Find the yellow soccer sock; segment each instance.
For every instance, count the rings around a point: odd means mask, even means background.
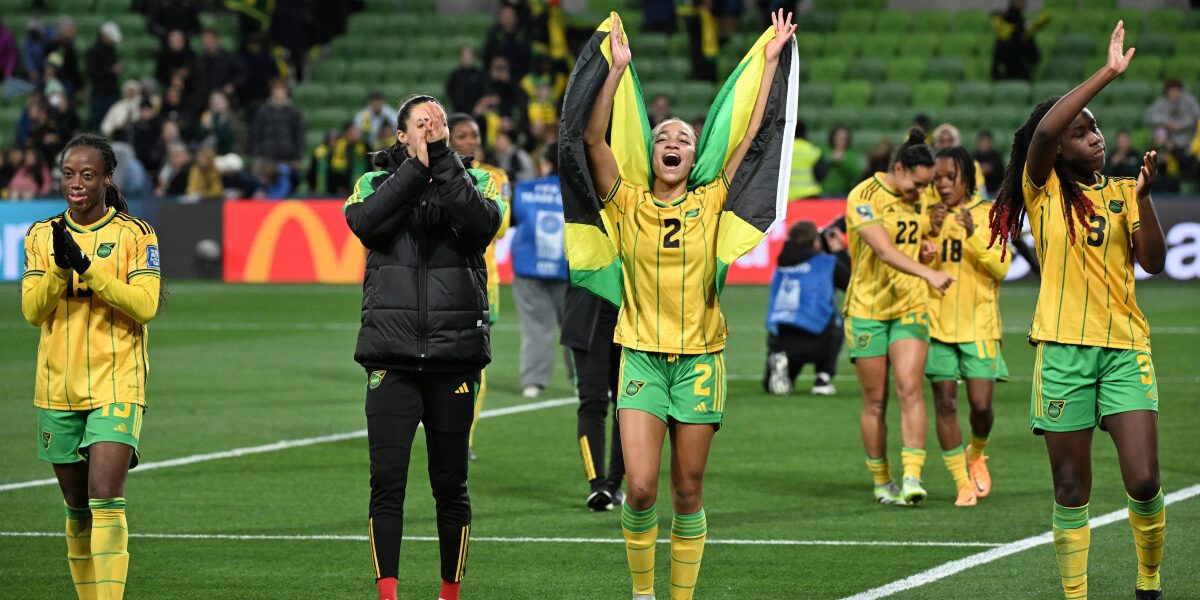
[[[1139,501],[1128,498],[1128,512],[1134,538],[1136,554],[1138,559],[1138,575],[1136,588],[1143,590],[1157,590],[1161,588],[1159,570],[1162,560],[1165,529],[1165,509],[1163,495],[1161,489],[1153,499],[1145,501]]]
[[[1064,507],[1056,503],[1054,507],[1053,520],[1053,535],[1056,558],[1065,597],[1069,600],[1086,599],[1088,594],[1087,583],[1088,551],[1090,544],[1090,528],[1088,522],[1088,505],[1075,508]]]
[[[699,512],[689,515],[674,515],[672,522],[671,543],[671,600],[692,600],[701,564],[707,532],[707,528],[705,512],[702,508]]]
[[[943,451],[943,459],[946,466],[952,476],[957,488],[958,489],[969,488],[973,488],[968,474],[966,457],[961,446],[951,450]]]
[[[890,473],[890,466],[886,457],[882,458],[868,458],[866,460],[866,464],[873,477],[875,485],[883,485],[892,481],[892,477]]]
[[[923,466],[925,462],[926,454],[923,449],[906,448],[902,448],[902,461],[904,474],[904,478],[914,478],[920,480]]]
[[[978,437],[972,434],[970,443],[967,452],[968,460],[973,461],[977,460],[984,455],[985,450],[989,442],[989,438],[985,437]]]
[[[655,549],[658,529],[656,509],[654,505],[644,510],[633,510],[628,502],[622,505],[621,523],[627,552],[628,565],[631,573],[634,594],[654,594]]]
[[[480,371],[480,379],[474,405],[474,410],[472,423],[469,432],[469,447],[473,449],[473,438],[476,426],[479,420],[480,413],[485,399],[487,390],[486,381],[486,371]]]
[[[88,508],[76,508],[67,506],[66,511],[66,524],[65,531],[67,546],[67,555],[69,567],[78,597],[82,600],[94,600],[95,596],[95,575],[93,567],[91,544],[92,526],[92,515]]]
[[[124,498],[89,499],[93,521],[92,548],[95,579],[96,599],[101,600],[121,600],[123,597],[129,561],[128,546],[128,534],[125,510],[126,503]]]

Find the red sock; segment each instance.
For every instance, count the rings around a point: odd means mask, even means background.
[[[386,578],[381,578],[377,580],[377,585],[379,593],[379,600],[397,600],[397,578],[393,577],[388,577]]]
[[[459,593],[460,583],[453,583],[443,580],[440,594],[439,595],[439,600],[459,600]]]

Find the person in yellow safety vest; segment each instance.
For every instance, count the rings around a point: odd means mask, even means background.
[[[806,139],[807,135],[806,124],[802,121],[797,121],[793,150],[791,174],[788,199],[793,200],[818,197],[822,194],[819,180],[824,176],[824,165],[821,148]]]

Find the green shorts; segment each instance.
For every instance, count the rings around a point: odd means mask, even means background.
[[[1007,381],[1008,371],[1001,350],[1001,340],[985,340],[961,343],[948,343],[933,339],[930,344],[924,375],[932,382],[953,381],[961,379],[983,379],[995,381]]]
[[[1035,435],[1045,431],[1062,432],[1090,429],[1099,424],[1104,416],[1136,410],[1158,411],[1158,395],[1155,373],[1150,352],[1042,342],[1037,345],[1031,400],[1031,426]]]
[[[690,424],[721,424],[726,394],[726,375],[723,351],[708,354],[678,355],[644,352],[626,348],[622,350],[619,380],[621,393],[617,405],[617,409],[635,409],[649,413],[668,423],[672,420]]]
[[[144,410],[143,406],[130,403],[115,403],[91,410],[71,411],[47,409],[38,409],[39,438],[38,443],[39,458],[54,464],[68,464],[87,460],[87,448],[95,442],[117,442],[131,446],[134,450],[130,468],[136,466],[140,459],[138,447]]]
[[[927,342],[930,340],[928,314],[924,312],[910,312],[898,319],[876,320],[850,316],[845,321],[845,334],[850,343],[849,355],[851,359],[886,356],[888,347],[893,343],[905,339],[916,339]]]

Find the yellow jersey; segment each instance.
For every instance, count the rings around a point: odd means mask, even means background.
[[[476,163],[473,167],[486,172],[498,190],[503,203],[501,207],[501,221],[496,233],[485,251],[485,262],[487,266],[487,291],[489,302],[489,313],[493,322],[499,317],[500,303],[499,289],[500,281],[495,254],[496,242],[504,237],[510,225],[510,216],[508,208],[511,204],[511,187],[507,173],[498,167],[484,163]]]
[[[899,192],[889,189],[882,181],[883,173],[877,173],[873,177],[858,184],[848,194],[845,216],[852,270],[851,281],[845,294],[844,313],[849,316],[875,320],[889,320],[899,318],[909,312],[925,312],[926,284],[921,278],[902,273],[884,264],[860,236],[858,231],[867,226],[880,225],[885,229],[889,240],[900,251],[914,260],[919,260],[920,245],[929,227],[928,219],[922,219],[921,205],[907,202]]]
[[[716,352],[724,348],[729,330],[720,308],[716,287],[716,244],[719,218],[730,189],[723,173],[717,180],[693,190],[671,204],[660,202],[648,190],[619,179],[605,200],[605,209],[617,232],[619,256],[623,266],[622,302],[613,341],[624,347],[645,352],[691,355]]]
[[[1132,235],[1140,226],[1140,215],[1136,197],[1136,179],[1102,176],[1100,182],[1093,186],[1079,185],[1095,211],[1087,226],[1081,225],[1073,214],[1076,239],[1073,245],[1068,237],[1062,184],[1053,170],[1042,187],[1035,186],[1025,170],[1023,174],[1023,196],[1042,272],[1041,285],[1029,336],[1031,342],[1047,341],[1064,344],[1150,351],[1149,324],[1136,302]]]
[[[34,403],[37,407],[58,410],[91,410],[116,402],[146,405],[145,391],[149,369],[146,325],[157,312],[161,282],[159,250],[156,234],[147,223],[110,208],[103,218],[90,226],[80,226],[65,215],[70,233],[92,263],[82,276],[54,264],[51,223],[63,215],[33,223],[25,238],[25,269],[22,280],[22,311],[27,321],[41,329],[36,368]]]
[[[955,278],[955,282],[942,295],[930,289],[927,304],[930,315],[932,338],[947,343],[961,343],[1000,339],[1002,334],[999,304],[999,287],[1010,266],[1009,259],[1001,260],[1001,250],[998,245],[988,249],[990,231],[988,227],[991,202],[978,201],[966,208],[949,208],[940,234],[934,241],[938,248],[937,259],[929,266],[947,273]],[[958,223],[956,216],[962,209],[970,212],[974,226],[973,234],[968,237],[966,229]]]

